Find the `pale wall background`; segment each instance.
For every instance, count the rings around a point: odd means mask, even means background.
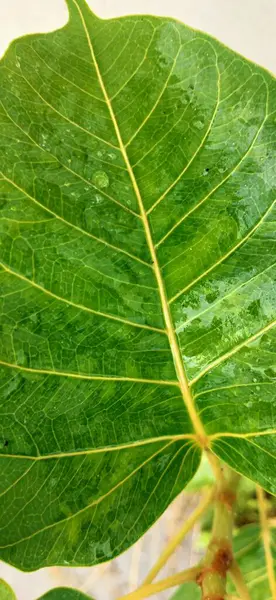
[[[189,25],[206,31],[248,58],[260,64],[276,74],[276,44],[275,35],[276,13],[276,0],[86,0],[99,16],[106,18],[127,14],[148,13],[175,17]],[[193,501],[179,498],[168,510],[161,520],[146,537],[111,566],[104,566],[94,569],[45,569],[32,574],[24,574],[9,566],[0,562],[0,577],[5,578],[13,587],[19,600],[33,600],[50,588],[59,585],[74,585],[86,592],[93,593],[101,600],[109,600],[135,586],[141,578],[149,561],[153,563],[159,549],[184,515]],[[0,0],[0,56],[4,52],[11,40],[27,33],[50,31],[64,25],[67,19],[67,10],[64,0]],[[187,545],[182,547],[171,569],[182,569],[194,559],[193,535]]]
[[[175,17],[190,25],[208,32],[248,58],[262,65],[276,73],[276,48],[275,35],[276,13],[276,0],[86,0],[97,14],[104,18],[113,17],[127,14],[150,13]],[[3,53],[9,42],[14,38],[26,33],[48,31],[62,26],[67,21],[67,12],[65,0],[0,0],[0,53]]]

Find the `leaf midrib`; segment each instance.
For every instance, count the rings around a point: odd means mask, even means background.
[[[118,141],[117,149],[121,151],[137,200],[141,214],[132,213],[142,220],[146,238],[152,260],[160,298],[166,329],[163,330],[130,322],[122,318],[113,317],[97,311],[94,313],[136,326],[154,330],[168,335],[170,348],[176,371],[178,381],[161,381],[123,377],[89,376],[84,374],[32,369],[6,363],[1,363],[14,368],[39,373],[81,378],[126,381],[136,381],[142,383],[173,385],[178,386],[181,390],[183,399],[191,420],[198,440],[202,446],[212,437],[206,434],[199,414],[196,410],[190,387],[210,370],[234,354],[244,346],[275,325],[275,321],[222,356],[217,358],[193,379],[189,382],[186,375],[180,349],[169,306],[177,297],[167,300],[165,285],[163,280],[154,245],[147,215],[151,210],[147,213],[144,207],[139,187],[127,154],[126,146],[123,141],[112,105],[112,101],[109,97],[100,71],[84,17],[77,0],[72,0],[78,10],[91,54],[92,62],[98,77],[103,96],[109,111],[110,115]],[[100,242],[104,243],[114,249],[127,254],[132,258],[150,267],[152,266],[133,255],[112,245],[65,221],[65,223],[72,226]],[[265,218],[274,204],[272,204],[247,236],[250,237],[255,230]],[[4,175],[4,179],[19,189],[32,200],[41,206],[39,202],[18,186]],[[247,155],[264,124],[262,123],[251,145],[246,154]],[[95,312],[81,305],[76,305],[72,303],[72,305],[90,312]],[[43,208],[57,218],[63,219],[44,206]],[[244,238],[229,252],[231,253],[244,242]],[[49,292],[58,300],[68,301]],[[184,293],[187,288],[183,289],[177,295]],[[48,291],[41,288],[42,291],[48,293]],[[16,276],[16,272],[10,271]],[[32,280],[27,282],[32,284]]]
[[[185,371],[168,303],[165,287],[157,257],[152,237],[147,215],[137,181],[132,168],[120,131],[110,98],[104,83],[84,17],[77,1],[73,1],[79,13],[86,37],[91,55],[92,63],[95,69],[110,115],[118,141],[119,146],[127,168],[137,200],[144,228],[146,239],[151,257],[158,288],[162,310],[167,332],[171,351],[184,403],[199,441],[202,446],[206,446],[207,435],[199,416],[196,410]]]

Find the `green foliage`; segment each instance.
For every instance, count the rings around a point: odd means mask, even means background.
[[[88,600],[88,598],[92,598],[78,591],[71,588],[61,587],[63,588],[56,588],[51,590],[41,597],[39,600]]]
[[[92,598],[74,589],[65,587],[55,588],[51,590],[39,598],[38,600],[88,600],[88,598]],[[7,583],[0,579],[0,600],[16,600],[14,593]]]
[[[267,571],[263,542],[261,532],[257,525],[251,525],[242,528],[234,539],[234,549],[236,556],[250,593],[251,600],[272,600]],[[270,532],[271,542],[271,551],[274,563],[274,570],[276,576],[276,532],[273,527]],[[234,593],[234,587],[229,584],[229,592]]]
[[[171,599],[172,600],[201,600],[201,593],[200,589],[196,583],[187,583],[179,587],[173,595]]]
[[[139,16],[103,21],[94,16],[83,0],[67,0],[71,19],[63,29],[47,34],[29,35],[11,44],[0,66],[0,177],[3,236],[1,282],[2,295],[1,398],[1,558],[27,571],[52,564],[83,565],[109,560],[130,546],[147,530],[194,475],[202,456],[194,434],[208,434],[214,452],[233,467],[275,494],[275,436],[273,406],[275,401],[274,256],[276,178],[275,167],[276,124],[275,119],[276,84],[272,76],[207,36],[170,19]]]
[[[7,583],[1,579],[0,580],[0,600],[16,600],[16,598],[13,591]]]

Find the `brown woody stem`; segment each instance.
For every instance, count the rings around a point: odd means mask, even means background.
[[[237,485],[239,480],[239,476],[227,467],[225,467],[217,484],[214,506],[214,518],[211,539],[207,549],[206,555],[202,563],[200,575],[198,576],[197,581],[202,590],[202,600],[224,600],[226,595],[226,575],[233,561],[232,542],[233,518],[233,506],[235,502]]]

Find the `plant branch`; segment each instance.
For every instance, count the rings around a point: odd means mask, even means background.
[[[157,582],[158,583],[143,585],[133,592],[126,595],[120,597],[118,600],[140,600],[163,591],[169,588],[174,587],[187,582],[195,581],[200,571],[200,567],[197,566],[179,573]]]
[[[233,507],[236,497],[236,491],[239,479],[238,475],[226,466],[222,470],[216,458],[216,469],[218,476],[214,507],[214,516],[212,533],[205,557],[201,565],[201,571],[197,581],[202,590],[202,600],[224,600],[226,593],[226,575],[233,561],[232,541],[233,519]],[[211,457],[211,451],[207,452]]]
[[[230,575],[238,593],[240,596],[241,600],[250,600],[250,596],[249,591],[246,584],[239,566],[237,562],[234,559],[232,563],[230,566],[229,571]]]
[[[193,513],[190,515],[181,528],[176,534],[175,536],[171,538],[168,544],[165,548],[161,554],[159,558],[150,571],[144,581],[142,585],[150,584],[165,564],[177,547],[182,541],[186,535],[192,528],[194,525],[204,513],[213,500],[214,494],[214,490],[213,488],[206,493]]]
[[[269,524],[267,516],[267,512],[266,508],[264,490],[259,486],[257,486],[257,494],[259,511],[262,534],[263,543],[265,552],[266,561],[268,576],[269,583],[273,599],[276,598],[276,584],[274,572],[273,559],[271,549],[271,545]]]

